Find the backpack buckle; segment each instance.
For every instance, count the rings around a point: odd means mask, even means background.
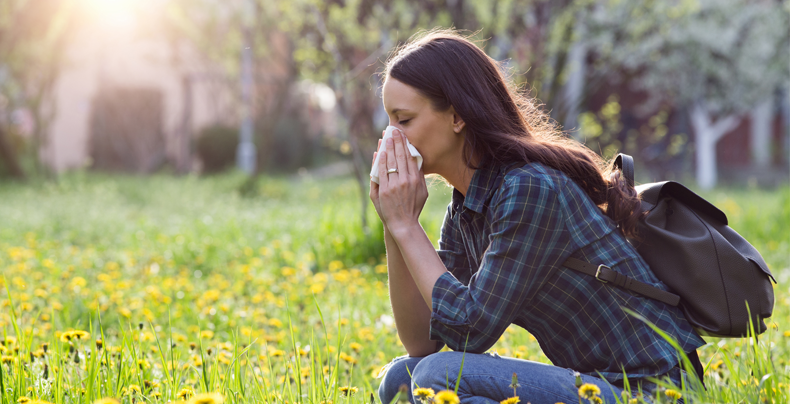
[[[602,268],[605,268],[611,270],[611,268],[605,265],[602,264],[598,266],[595,276],[595,278],[599,281],[603,283],[607,283],[609,282],[599,277],[601,273]]]

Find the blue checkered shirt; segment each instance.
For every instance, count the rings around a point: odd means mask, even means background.
[[[480,354],[490,348],[510,324],[518,325],[532,334],[553,364],[595,376],[599,374],[611,382],[622,380],[624,373],[631,379],[663,374],[678,364],[678,354],[671,345],[642,321],[623,312],[624,307],[639,314],[677,340],[684,351],[689,352],[705,343],[693,330],[679,309],[601,282],[592,277],[560,266],[568,256],[605,266],[666,291],[666,286],[658,280],[636,251],[616,229],[616,223],[604,215],[579,186],[563,173],[537,163],[529,163],[506,172],[506,167],[494,164],[476,170],[465,198],[456,188],[442,226],[438,253],[448,271],[438,278],[432,291],[431,339],[439,341],[437,351],[445,345],[454,350]]]

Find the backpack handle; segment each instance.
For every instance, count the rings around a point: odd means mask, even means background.
[[[626,178],[628,186],[632,188],[634,187],[634,164],[632,156],[623,153],[619,153],[614,162],[614,168],[621,170],[624,177]]]

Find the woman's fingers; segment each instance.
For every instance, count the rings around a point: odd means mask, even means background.
[[[394,139],[390,138],[386,140],[386,153],[387,161],[385,165],[387,169],[387,173],[394,169],[398,168],[396,156],[395,152]],[[396,176],[392,178],[397,178],[398,172],[388,174]]]
[[[409,168],[407,162],[409,155],[402,132],[398,128],[393,134],[393,138],[394,144],[396,164],[400,174],[407,176],[409,175]]]
[[[381,152],[379,159],[380,159],[379,164],[379,187],[384,187],[388,184],[389,180],[387,173],[388,159],[388,154],[386,150]]]

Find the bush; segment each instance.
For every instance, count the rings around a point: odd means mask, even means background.
[[[196,151],[203,163],[203,171],[209,173],[214,173],[222,171],[230,167],[234,164],[236,156],[236,152],[239,140],[239,129],[221,125],[214,125],[201,130],[196,143]]]

